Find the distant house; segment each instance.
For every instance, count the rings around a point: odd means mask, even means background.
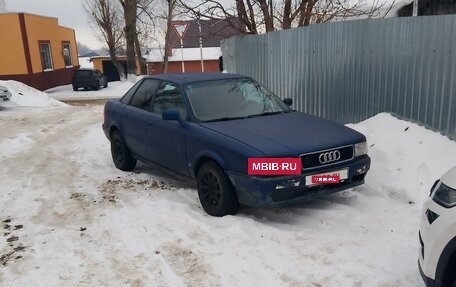
[[[169,73],[190,72],[201,72],[204,67],[204,72],[215,72],[220,71],[220,61],[221,55],[220,43],[222,40],[232,36],[245,34],[245,29],[235,17],[234,19],[214,20],[206,20],[174,21],[173,24],[184,25],[188,25],[183,37],[183,49],[180,48],[180,39],[175,30],[172,30],[171,39],[171,56],[169,57],[168,70]],[[147,71],[149,75],[163,73],[163,49],[150,49],[141,56],[146,59],[147,65]],[[96,56],[90,58],[93,63],[93,67],[103,72],[108,78],[111,81],[119,80],[119,75],[109,56]],[[118,56],[117,58],[126,71],[126,56]],[[202,47],[200,50],[200,41],[201,40]],[[139,67],[139,63],[137,60],[137,66]],[[139,68],[137,68],[137,73],[139,73]],[[201,27],[201,33],[199,32]]]
[[[437,15],[456,14],[456,0],[418,0],[418,16],[433,15]],[[412,16],[413,12],[413,1],[411,0],[409,4],[405,5],[398,10],[397,14],[399,17],[403,17]]]
[[[112,61],[110,56],[95,56],[90,58],[90,60],[93,64],[93,68],[97,69],[101,71],[107,76],[109,82],[110,81],[119,81],[120,79],[118,72],[115,66]],[[121,63],[124,69],[124,73],[127,73],[127,60],[126,56],[122,55],[123,56],[116,56],[117,60]],[[137,74],[139,74],[139,63],[140,62],[136,61],[137,69]]]
[[[174,21],[173,24],[182,25],[187,25],[182,41],[183,49],[181,49],[181,44],[180,39],[175,30],[172,30],[171,39],[172,55],[169,59],[168,68],[168,72],[181,72],[185,69],[185,72],[201,72],[204,68],[204,72],[216,72],[220,70],[220,65],[219,61],[221,56],[220,43],[222,40],[233,36],[245,34],[245,28],[237,18],[231,19],[207,20]],[[149,74],[163,73],[163,52],[151,51],[147,56],[147,65]],[[201,40],[202,49],[200,49],[200,42]]]
[[[0,15],[0,37],[2,40],[0,46],[0,80],[16,80],[38,89],[43,90],[60,85],[70,84],[74,70],[79,67],[78,56],[74,29],[59,26],[58,19],[53,18],[24,13],[6,13]]]
[[[205,47],[201,49],[196,48],[172,49],[172,56],[168,58],[168,73],[195,72],[201,72],[204,67],[204,72],[216,72],[220,71],[220,67],[221,47]],[[148,75],[163,73],[163,50],[153,50],[146,56]]]

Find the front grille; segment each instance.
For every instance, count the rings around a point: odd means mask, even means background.
[[[324,150],[300,155],[301,159],[302,167],[303,170],[308,170],[317,168],[322,167],[330,166],[336,164],[342,163],[353,159],[354,155],[354,150],[353,145],[349,145],[330,149]],[[321,163],[320,160],[325,154],[329,155],[330,154],[334,155],[336,151],[341,154],[339,159],[329,158],[328,162]]]

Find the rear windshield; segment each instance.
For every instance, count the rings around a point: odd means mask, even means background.
[[[85,76],[87,77],[92,75],[93,73],[93,71],[89,70],[77,70],[75,74],[77,76]]]

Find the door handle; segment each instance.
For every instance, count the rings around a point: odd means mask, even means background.
[[[152,126],[153,125],[153,121],[149,120],[148,122],[147,120],[147,125]]]

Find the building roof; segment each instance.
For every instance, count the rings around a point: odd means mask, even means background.
[[[147,78],[153,78],[167,81],[171,81],[179,84],[183,84],[196,82],[216,80],[230,79],[243,78],[247,77],[242,75],[237,74],[221,73],[170,73],[168,74],[162,74],[154,75]]]
[[[167,60],[170,62],[177,62],[182,61],[182,57],[186,61],[194,61],[201,60],[201,53],[200,48],[186,48],[182,49],[172,49],[172,56]],[[221,48],[217,47],[206,47],[202,48],[203,60],[218,60],[221,55]],[[147,62],[163,62],[163,49],[153,49],[145,56]],[[181,56],[183,51],[183,57]]]
[[[418,3],[418,16],[431,15],[437,15],[456,14],[456,1],[452,0],[419,0]],[[413,1],[408,4],[401,7],[398,11],[398,16],[401,17],[412,16],[413,8]]]
[[[245,28],[237,18],[233,18],[229,19],[199,20],[201,27],[202,47],[220,47],[220,41],[230,37],[245,34]],[[188,21],[173,21],[173,24],[187,24],[189,25],[183,38],[183,44],[184,48],[196,48],[200,46],[199,42],[200,38],[198,20],[190,20]],[[172,28],[171,39],[171,47],[176,48],[180,48],[180,40],[175,30]]]
[[[58,26],[65,29],[74,30],[74,29],[69,27],[63,26],[60,25],[59,20],[57,17],[49,16],[45,16],[37,14],[25,12],[20,12],[22,11],[16,12],[11,12],[7,11],[9,12],[4,12],[0,13],[0,16],[6,15],[4,16],[11,15],[23,15],[37,17],[45,19],[53,20],[56,22]]]

